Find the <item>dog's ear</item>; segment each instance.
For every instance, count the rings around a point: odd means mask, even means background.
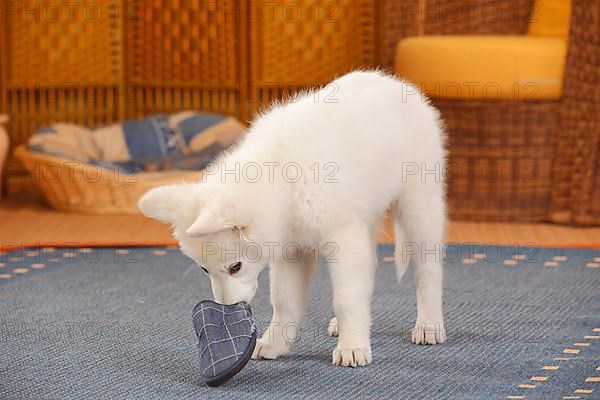
[[[213,201],[201,209],[199,215],[186,231],[187,236],[196,237],[211,234],[234,228],[234,224],[226,217],[224,207],[216,204],[217,202]]]
[[[194,184],[173,184],[159,187],[152,189],[144,194],[138,201],[138,207],[143,214],[154,219],[167,223],[174,224],[177,218],[187,211],[189,212],[189,208],[193,205],[196,200]]]
[[[186,231],[187,236],[196,237],[212,234],[227,230],[232,230],[240,232],[240,236],[245,224],[243,224],[235,218],[235,211],[231,205],[225,205],[220,202],[214,201],[202,208],[197,218]]]

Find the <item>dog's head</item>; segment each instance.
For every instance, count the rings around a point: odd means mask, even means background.
[[[207,193],[199,183],[162,186],[151,190],[142,196],[138,204],[139,209],[147,216],[172,225],[175,237],[179,242],[181,251],[196,262],[207,274],[210,279],[215,300],[224,304],[231,304],[243,301],[250,302],[254,295],[258,285],[257,281],[259,274],[269,260],[263,254],[262,249],[248,238],[249,221],[241,216],[237,205],[218,193]]]

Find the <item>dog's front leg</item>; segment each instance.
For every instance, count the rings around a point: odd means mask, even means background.
[[[334,311],[337,319],[338,335],[338,343],[332,355],[332,364],[355,367],[369,364],[372,359],[370,343],[370,327],[371,323],[370,306],[374,283],[375,261],[375,246],[371,229],[365,226],[357,225],[343,230],[332,236],[332,246],[337,250],[335,254],[325,255],[330,268],[333,288],[333,301]]]
[[[314,271],[314,256],[312,252],[302,257],[298,262],[287,261],[283,260],[273,262],[270,266],[270,291],[273,314],[270,325],[258,341],[252,357],[256,359],[272,359],[289,353],[291,347],[297,336],[300,325],[305,315],[305,308],[309,283]]]

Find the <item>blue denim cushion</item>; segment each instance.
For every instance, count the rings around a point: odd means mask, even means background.
[[[244,302],[231,305],[223,305],[210,300],[204,300],[195,307],[193,313],[193,322],[199,343],[198,363],[201,376],[210,387],[220,385],[238,373],[246,364],[249,360],[256,344],[256,328],[252,318],[250,306]]]
[[[179,130],[187,145],[190,141],[200,133],[213,126],[226,120],[226,116],[220,114],[204,113],[200,113],[192,116],[181,121],[177,124]]]
[[[155,162],[163,159],[170,155],[180,154],[177,148],[173,130],[169,126],[168,117],[164,115],[157,115],[152,117],[136,120],[126,121],[122,124],[124,135],[130,155],[133,161],[138,162]]]

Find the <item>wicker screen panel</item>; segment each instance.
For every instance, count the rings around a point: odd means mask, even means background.
[[[240,100],[240,92],[236,89],[230,89],[218,87],[170,87],[137,85],[128,89],[125,98],[125,105],[127,118],[140,118],[148,115],[160,113],[173,113],[185,110],[198,110],[228,114],[237,118],[243,122],[247,122],[246,110]]]
[[[0,108],[11,117],[7,127],[13,148],[24,142],[40,127],[56,121],[67,121],[87,125],[103,124],[119,119],[119,90],[123,68],[123,43],[121,11],[119,3],[108,0],[86,0],[77,2],[61,1],[38,1],[3,2],[3,15],[1,53],[1,73]]]
[[[337,76],[356,68],[374,66],[376,61],[375,36],[375,19],[376,9],[374,0],[339,0],[334,2],[326,0],[305,0],[272,2],[260,0],[252,0],[249,7],[251,69],[250,80],[255,85],[269,84],[290,85],[298,87],[322,84],[328,82]]]
[[[111,0],[83,0],[76,2],[49,0],[26,0],[17,2],[4,2],[3,7],[3,17],[6,23],[3,55],[6,59],[4,64],[3,79],[5,86],[43,87],[61,84],[80,84],[113,85],[118,84],[122,68],[122,40],[119,10],[119,5]]]
[[[27,141],[30,136],[39,128],[54,122],[71,122],[88,126],[100,125],[118,121],[120,117],[118,88],[114,87],[90,87],[81,88],[71,87],[55,87],[32,89],[7,90],[2,93],[2,101],[3,109],[10,117],[7,127],[11,142],[11,150]]]
[[[273,102],[278,101],[284,101],[296,95],[301,92],[312,88],[292,85],[281,85],[277,83],[271,84],[273,85],[264,84],[259,87],[255,86],[250,86],[242,100],[244,101],[248,111],[249,120],[251,120],[261,113],[266,111]]]
[[[128,81],[134,83],[161,85],[162,86],[220,84],[232,86],[239,82],[241,65],[240,54],[240,31],[244,25],[241,21],[241,15],[245,2],[234,0],[152,0],[130,2],[127,7],[128,21],[126,25],[128,56]]]

